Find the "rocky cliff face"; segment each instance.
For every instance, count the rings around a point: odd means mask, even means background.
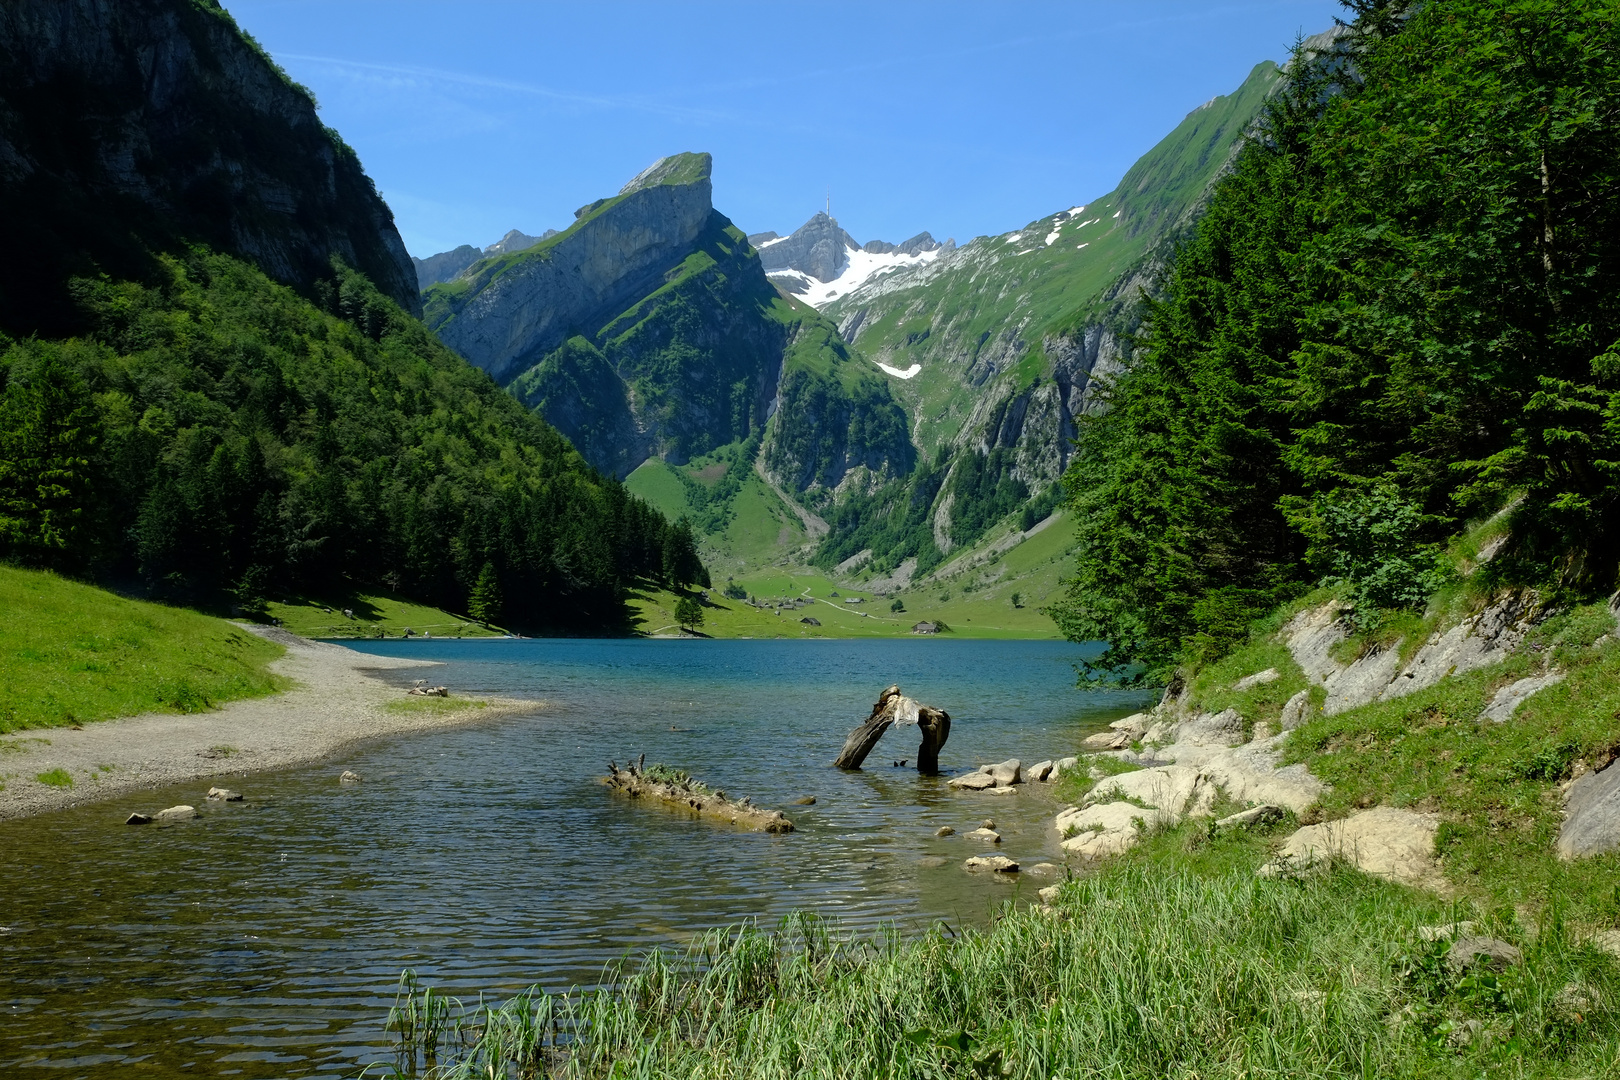
[[[850,359],[834,328],[805,307],[795,307],[776,292],[743,234],[711,206],[710,155],[685,154],[659,160],[615,195],[580,208],[573,227],[526,250],[484,259],[426,294],[426,318],[446,343],[493,376],[567,435],[594,466],[622,478],[652,455],[678,463],[717,447],[763,436],[767,420],[777,408],[799,417],[801,393],[836,414],[861,393],[886,401],[898,424],[899,438],[851,437],[848,420],[815,448],[813,466],[791,469],[795,486],[837,483],[849,458],[898,475],[910,460],[904,418],[876,374]]]
[[[415,274],[388,210],[350,148],[321,123],[309,93],[291,82],[213,0],[9,0],[0,7],[0,191],[7,208],[0,220],[0,241],[8,252],[29,252],[29,258],[5,260],[0,317],[13,326],[71,330],[73,315],[61,284],[73,273],[137,274],[153,249],[193,240],[251,259],[276,279],[306,290],[330,273],[334,256],[362,271],[406,310],[419,311]]]
[[[755,244],[762,264],[767,272],[791,270],[805,274],[823,282],[833,281],[848,264],[850,250],[860,250],[860,246],[827,213],[819,212],[788,237],[777,237],[773,234],[759,234],[760,242]]]
[[[426,311],[427,320],[446,344],[505,384],[581,330],[596,331],[635,301],[659,289],[666,274],[680,266],[712,223],[710,155],[685,154],[662,160],[626,185],[615,198],[599,200],[580,210],[574,226],[548,242],[522,252],[491,259],[472,268],[458,288],[436,292]]]

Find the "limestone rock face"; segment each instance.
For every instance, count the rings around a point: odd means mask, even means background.
[[[1370,651],[1348,664],[1340,663],[1332,654],[1333,647],[1348,637],[1349,629],[1337,600],[1300,613],[1282,630],[1292,655],[1311,681],[1324,687],[1327,694],[1321,712],[1329,716],[1377,700],[1390,700],[1430,687],[1448,675],[1460,674],[1497,663],[1511,653],[1541,616],[1539,598],[1531,592],[1506,593],[1483,611],[1431,636],[1404,665],[1401,661],[1400,642]]]
[[[663,183],[655,179],[668,174],[669,158],[662,159],[627,185],[618,196],[583,209],[581,221],[541,256],[510,264],[496,259],[471,273],[464,300],[437,316],[430,312],[430,323],[444,342],[504,385],[526,366],[559,346],[581,326],[595,328],[656,288],[664,274],[687,257],[714,216],[709,154],[677,156],[698,159],[683,182]]]
[[[1404,884],[1433,888],[1442,883],[1433,845],[1439,822],[1438,816],[1398,808],[1378,807],[1341,820],[1301,828],[1286,841],[1277,858],[1260,869],[1265,877],[1311,871],[1339,858],[1369,874]]]
[[[386,206],[351,149],[323,124],[308,93],[294,85],[240,32],[224,10],[188,0],[9,0],[0,11],[0,193],[7,205],[0,245],[14,253],[88,249],[96,259],[128,257],[113,247],[115,224],[139,220],[136,230],[147,245],[182,237],[246,258],[283,283],[309,290],[317,280],[331,278],[333,256],[355,267],[408,311],[420,312],[414,269]],[[0,288],[15,303],[39,285],[6,280]],[[37,277],[54,278],[54,271],[20,257],[10,260]],[[53,123],[41,125],[39,107],[46,100],[58,111]],[[70,227],[72,243],[50,230]]]
[[[1083,801],[1088,805],[1105,800],[1133,799],[1161,811],[1171,820],[1177,820],[1190,814],[1194,816],[1207,815],[1217,794],[1213,786],[1202,781],[1199,771],[1176,764],[1141,770],[1106,778],[1098,783]]]
[[[1479,719],[1501,723],[1510,719],[1524,702],[1541,691],[1562,682],[1565,677],[1562,672],[1553,671],[1518,680],[1498,690],[1489,704],[1481,713]]]
[[[777,237],[773,234],[757,234],[748,238],[752,244],[760,236],[760,241],[754,245],[767,272],[789,270],[795,270],[824,282],[830,282],[840,274],[849,263],[849,252],[861,248],[833,219],[823,212],[818,212],[788,237]]]
[[[1566,818],[1556,843],[1556,849],[1560,858],[1571,859],[1604,853],[1620,849],[1620,768],[1611,767],[1581,776],[1569,786],[1566,796]]]
[[[1145,825],[1166,822],[1169,817],[1164,811],[1144,808],[1129,802],[1115,802],[1068,810],[1059,814],[1054,822],[1063,838],[1061,845],[1064,853],[1086,859],[1099,859],[1124,853],[1138,842]]]

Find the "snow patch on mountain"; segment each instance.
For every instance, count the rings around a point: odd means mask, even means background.
[[[914,363],[907,368],[903,370],[882,362],[876,362],[877,366],[890,375],[905,380],[910,380],[922,370],[920,363]]]
[[[918,266],[936,259],[946,247],[910,255],[899,252],[875,253],[859,249],[848,250],[847,263],[837,277],[825,282],[792,270],[770,271],[769,278],[797,298],[819,309],[876,278],[895,271]],[[903,378],[912,377],[895,371],[891,373]]]

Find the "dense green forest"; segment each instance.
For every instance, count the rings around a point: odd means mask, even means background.
[[[688,524],[671,525],[615,482],[597,475],[553,429],[442,345],[361,275],[337,265],[310,301],[241,260],[201,249],[159,257],[160,275],[144,282],[79,277],[70,288],[88,332],[66,341],[0,340],[0,558],[103,578],[141,578],[156,595],[194,604],[235,603],[250,612],[271,596],[357,585],[385,588],[443,606],[526,627],[605,629],[622,623],[624,586],[640,578],[685,585],[705,578]]]
[[[1218,654],[1275,604],[1326,581],[1346,587],[1362,622],[1420,603],[1440,581],[1435,549],[1468,521],[1504,511],[1513,541],[1489,570],[1499,580],[1588,595],[1615,588],[1620,547],[1620,3],[1531,0],[1361,0],[1334,56],[1294,59],[1287,82],[1175,259],[1163,297],[1152,305],[1129,373],[1106,389],[1107,409],[1085,421],[1066,484],[1080,530],[1077,571],[1054,614],[1070,637],[1111,642],[1097,669],[1162,679],[1178,664]]]

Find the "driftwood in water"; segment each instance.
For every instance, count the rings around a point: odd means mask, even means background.
[[[950,727],[950,716],[942,710],[920,704],[902,694],[897,684],[883,690],[866,721],[851,732],[833,764],[838,768],[852,770],[858,769],[890,726],[918,724],[922,737],[917,759],[918,772],[925,775],[938,774],[938,755],[948,738]]]
[[[649,776],[645,770],[645,754],[638,762],[630,762],[622,769],[614,762],[610,762],[610,774],[601,781],[615,792],[634,800],[642,800],[671,809],[684,810],[709,821],[734,825],[756,831],[783,833],[795,831],[794,824],[780,812],[753,805],[749,800],[731,801],[720,791],[714,791],[682,774],[664,778],[656,774]]]

